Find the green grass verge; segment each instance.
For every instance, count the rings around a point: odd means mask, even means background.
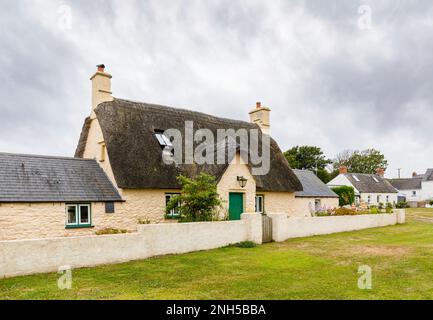
[[[407,209],[408,224],[314,237],[294,239],[281,243],[271,243],[247,249],[234,246],[213,250],[180,255],[167,256],[120,264],[73,270],[73,285],[71,290],[59,290],[57,286],[58,274],[53,273],[13,278],[0,280],[0,299],[433,299],[433,209]],[[357,288],[358,267],[365,264],[372,267],[372,290],[361,290]]]

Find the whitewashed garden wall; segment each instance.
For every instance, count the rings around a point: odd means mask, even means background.
[[[138,226],[138,232],[126,234],[92,236],[51,238],[41,239],[0,241],[0,278],[37,273],[57,271],[61,266],[68,266],[74,268],[116,263],[148,258],[154,256],[169,254],[176,254],[222,247],[243,241],[251,241],[260,244],[262,240],[262,219],[260,214],[249,213],[242,215],[241,221],[208,222],[142,225]],[[295,217],[289,217],[285,214],[268,214],[272,217],[273,235],[274,241],[284,241],[290,238],[332,233],[391,225],[405,222],[405,210],[395,210],[394,214],[375,214],[352,216],[322,217],[303,218]]]

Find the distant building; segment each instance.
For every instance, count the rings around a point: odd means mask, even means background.
[[[341,186],[350,186],[354,188],[355,194],[355,203],[359,204],[359,203],[363,202],[369,205],[377,205],[380,203],[386,204],[387,203],[397,203],[398,190],[391,185],[391,183],[384,178],[384,169],[378,169],[376,174],[348,173],[347,168],[342,166],[340,169],[340,174],[327,184],[330,188]]]
[[[427,201],[433,199],[433,168],[428,168],[424,174],[418,174],[415,172],[412,174],[412,178],[394,179],[387,180],[399,191],[399,195],[404,197],[406,201],[411,202]]]

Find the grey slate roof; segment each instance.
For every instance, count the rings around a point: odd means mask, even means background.
[[[194,131],[201,129],[209,129],[213,134],[216,145],[225,141],[217,133],[218,129],[231,129],[236,130],[243,129],[250,133],[259,129],[258,125],[247,122],[221,118],[198,112],[182,109],[152,104],[130,101],[116,98],[112,101],[102,103],[94,110],[102,131],[111,167],[118,187],[136,189],[147,188],[170,189],[179,189],[180,187],[176,177],[181,174],[189,177],[193,177],[202,172],[215,176],[218,182],[227,169],[228,163],[218,164],[217,153],[213,153],[214,164],[188,164],[184,163],[168,165],[162,161],[161,148],[155,136],[155,131],[164,131],[168,129],[178,129],[182,136],[182,141],[185,141],[185,121],[193,121]],[[257,189],[261,191],[295,192],[302,190],[302,185],[292,171],[287,161],[276,142],[271,138],[270,145],[270,170],[266,175],[254,175]],[[86,118],[75,156],[79,158],[83,156],[90,120]],[[260,151],[264,146],[261,132],[257,137],[250,136],[250,144],[256,141]],[[261,166],[248,161],[249,168]],[[182,148],[182,158],[185,159],[186,148]],[[194,149],[200,143],[193,141]]]
[[[349,173],[348,173],[345,175],[352,184],[359,192],[364,193],[399,193],[391,184],[391,183],[384,178],[378,175],[374,174]],[[356,176],[360,181],[356,181],[356,179],[352,176]],[[373,178],[374,176],[378,181],[377,183]]]
[[[303,187],[303,191],[296,192],[296,197],[333,197],[338,198],[338,195],[335,193],[325,184],[312,172],[308,170],[303,170],[293,169],[293,171],[300,181]]]
[[[421,189],[421,183],[423,179],[421,178],[401,178],[399,179],[388,179],[392,186],[398,190],[410,190]]]
[[[122,201],[121,197],[105,173],[95,160],[91,159],[81,159],[61,157],[0,153],[0,202],[87,202]]]
[[[423,181],[433,181],[433,168],[429,168],[423,176]]]

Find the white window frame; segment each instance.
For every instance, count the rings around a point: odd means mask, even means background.
[[[386,195],[386,203],[389,203],[389,195]]]
[[[368,195],[367,198],[367,204],[370,204],[371,202],[371,195]]]
[[[172,209],[171,208],[170,213],[166,214],[167,217],[172,218],[179,218],[180,216],[180,212],[177,212],[176,214],[176,209]],[[178,196],[182,194],[178,193],[165,193],[165,205],[166,207],[168,202],[167,199],[168,197],[171,200],[174,196]],[[177,205],[180,206],[180,203]]]
[[[416,190],[413,190],[412,193],[412,197],[416,197],[417,195],[417,194]]]
[[[321,206],[322,206],[321,201],[321,199],[317,199],[317,198],[313,201],[315,201],[314,206],[316,211],[320,210]]]
[[[77,225],[79,220],[78,213],[78,209],[77,205],[66,204],[66,225],[69,226]],[[75,209],[75,222],[71,223],[69,221],[69,210],[67,210],[71,207],[74,207]]]
[[[164,135],[163,132],[161,132],[157,131],[156,133],[155,131],[155,136],[157,139],[160,145],[160,146],[165,147],[173,147],[172,143],[169,138]]]
[[[92,223],[92,218],[91,205],[89,204],[66,204],[66,227],[72,228],[76,228],[91,227]],[[76,219],[75,223],[70,223],[68,218],[68,208],[70,207],[74,207],[75,209],[76,215]],[[81,223],[81,208],[83,207],[87,207],[88,208],[88,212],[89,218],[88,216],[89,221],[85,223]]]
[[[381,195],[377,195],[376,201],[377,199],[377,204],[379,204],[381,199]]]
[[[264,195],[260,194],[255,196],[255,209],[256,213],[261,213],[262,215],[265,211],[264,199]],[[259,205],[258,199],[261,199],[261,208],[262,206],[261,210],[257,210],[259,209],[258,207],[258,203]]]

